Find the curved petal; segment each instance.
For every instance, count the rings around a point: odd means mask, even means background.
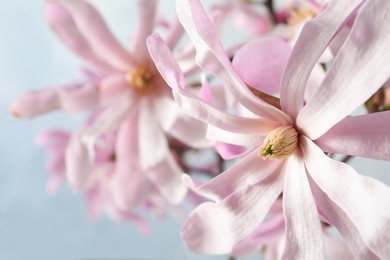
[[[183,172],[178,166],[171,154],[167,152],[166,158],[160,163],[147,171],[147,175],[157,189],[164,197],[167,201],[173,204],[178,204],[182,202],[185,197],[187,193],[187,188],[180,178]]]
[[[234,133],[212,126],[213,125],[208,125],[207,129],[207,133],[206,135],[208,139],[222,142],[234,145],[245,146],[254,147],[258,147],[262,145],[266,134],[241,134]]]
[[[165,132],[169,132],[172,128],[175,122],[178,118],[180,113],[180,109],[178,105],[175,103],[174,99],[165,95],[162,95],[152,101],[153,103],[153,109],[160,126]]]
[[[115,38],[109,29],[107,25],[97,10],[90,4],[86,1],[82,0],[51,0],[49,1],[59,3],[67,9],[72,16],[76,25],[85,37],[98,55],[99,55],[111,64],[117,69],[122,71],[126,71],[132,68],[136,64],[134,58],[129,53]]]
[[[253,185],[263,180],[273,173],[276,172],[283,163],[275,160],[264,160],[258,156],[258,150],[254,150],[243,158],[229,169],[213,178],[204,184],[196,187],[190,178],[188,177],[184,179],[188,186],[192,188],[197,193],[205,197],[215,201],[220,201],[237,191],[244,189],[248,186]]]
[[[219,34],[216,30],[199,1],[200,0],[188,0],[182,1],[177,0],[176,5],[178,16],[183,26],[192,39],[193,43],[197,50],[196,60],[200,66],[208,70],[219,78],[224,83],[225,87],[230,90],[240,103],[259,116],[284,123],[290,122],[290,118],[281,111],[254,96],[247,87],[240,77],[238,76],[225,52],[219,39]]]
[[[378,181],[369,177],[359,175],[353,168],[348,165],[329,158],[318,147],[305,137],[301,137],[301,144],[304,154],[304,159],[307,170],[317,185],[329,198],[333,203],[339,207],[356,227],[361,235],[362,239],[368,246],[371,249],[382,258],[385,259],[390,257],[390,235],[388,231],[390,228],[390,211],[387,209],[390,204],[390,191],[389,187]]]
[[[333,62],[331,67],[327,75],[318,91],[302,110],[297,119],[297,124],[311,140],[318,138],[339,121],[348,115],[352,112],[380,88],[390,76],[390,66],[383,66],[390,58],[390,32],[389,28],[390,18],[388,11],[390,8],[390,1],[371,0],[366,3],[356,19],[349,36]]]
[[[168,145],[166,137],[164,133],[158,124],[158,119],[156,118],[150,102],[147,102],[150,100],[143,100],[144,102],[141,101],[139,113],[139,135],[138,139],[139,145],[139,155],[140,165],[142,170],[148,170],[156,166],[167,156],[168,152]]]
[[[314,142],[321,148],[321,149],[328,152],[345,154],[389,161],[390,159],[390,111],[383,112],[375,113],[364,115],[347,117],[332,128],[326,133]]]
[[[56,0],[52,1],[46,1],[44,8],[44,16],[46,21],[59,38],[63,43],[68,48],[83,59],[101,69],[108,71],[116,71],[112,66],[99,56],[91,45],[90,42],[80,30],[76,24],[74,19],[71,13],[61,4]]]
[[[167,46],[172,50],[178,43],[182,37],[184,33],[184,29],[178,19],[175,19],[175,20],[171,26],[170,26],[166,40]]]
[[[137,0],[137,9],[138,19],[136,33],[134,37],[135,40],[134,43],[133,53],[137,54],[140,60],[141,61],[148,57],[149,57],[147,48],[146,44],[146,40],[149,35],[152,34],[156,21],[156,15],[158,0],[147,0],[149,1],[141,0]]]
[[[216,127],[230,132],[242,134],[254,134],[265,135],[274,129],[280,126],[280,122],[272,121],[266,119],[256,118],[248,118],[233,116],[225,113],[209,105],[198,97],[188,92],[182,91],[178,92],[174,91],[173,93],[176,101],[183,110],[189,115]]]
[[[205,254],[223,254],[230,253],[236,244],[251,234],[262,222],[273,204],[282,191],[283,183],[283,172],[276,172],[260,183],[249,185],[245,188],[235,192],[221,201],[216,203],[208,202],[202,204],[194,210],[184,224],[181,233],[183,239],[189,249],[195,252]]]
[[[122,74],[114,74],[104,78],[99,84],[98,88],[100,101],[102,104],[109,103],[116,100],[122,95],[130,90],[130,88],[129,84],[126,80],[125,75],[121,73]]]
[[[73,134],[70,140],[66,149],[65,155],[66,171],[66,176],[69,183],[75,191],[79,191],[87,187],[91,180],[91,176],[93,167],[93,159],[89,155],[88,145],[83,138],[82,131],[80,131]]]
[[[202,149],[210,147],[213,145],[214,141],[206,139],[207,125],[199,120],[195,119],[181,113],[180,113],[169,132],[169,134],[183,143],[191,147],[196,148]]]
[[[236,145],[229,144],[221,142],[216,142],[214,146],[215,149],[218,153],[224,160],[228,160],[236,158],[242,156],[248,151],[245,147]]]
[[[310,73],[320,57],[343,23],[355,10],[363,0],[340,1],[336,0],[331,0],[328,4],[324,11],[315,18],[305,23],[305,24],[293,49],[285,69],[281,85],[281,105],[283,110],[292,117],[295,118],[303,107],[304,99],[304,93]]]
[[[252,87],[269,94],[273,94],[279,92],[279,89],[283,71],[291,51],[289,44],[281,39],[276,37],[263,37],[250,41],[238,50],[233,59],[233,66],[239,76],[243,79],[245,83]]]
[[[325,250],[325,255],[331,259],[353,259],[353,255],[346,245],[343,243],[332,237],[324,231],[323,234]]]
[[[54,87],[46,89],[32,91],[25,94],[16,99],[11,105],[10,110],[13,115],[25,118],[32,118],[55,110],[60,109],[66,112],[76,112],[88,110],[95,107],[99,104],[97,89],[96,85],[90,84],[74,84],[74,85],[63,87]]]
[[[361,235],[357,227],[349,218],[344,211],[335,204],[316,184],[311,178],[309,178],[311,186],[311,189],[315,198],[318,207],[321,212],[326,212],[326,216],[330,221],[333,226],[335,226],[343,237],[348,246],[350,250],[354,255],[358,259],[369,259],[376,260],[380,259],[365,243],[362,239]]]
[[[115,173],[111,186],[111,190],[114,202],[121,210],[130,210],[136,206],[147,197],[151,189],[151,185],[145,173],[139,168],[138,139],[138,113],[133,113],[128,120],[123,123],[119,129],[115,146],[116,166]]]
[[[320,220],[316,205],[314,201],[306,174],[304,163],[300,155],[289,157],[286,167],[286,172],[283,193],[283,209],[286,227],[285,238],[285,248],[283,258],[286,259],[324,259],[324,244],[322,236],[322,229]]]

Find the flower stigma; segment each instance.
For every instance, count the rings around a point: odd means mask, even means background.
[[[141,94],[145,94],[149,92],[153,87],[154,86],[153,82],[154,76],[154,72],[147,68],[143,67],[138,67],[126,75],[126,80],[127,82],[130,86],[132,88],[136,91]]]
[[[284,126],[277,128],[272,131],[267,135],[265,139],[262,147],[258,155],[263,157],[263,159],[270,158],[279,160],[288,157],[293,154],[296,149],[298,141],[298,133],[293,126]]]

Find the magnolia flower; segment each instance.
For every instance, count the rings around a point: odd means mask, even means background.
[[[146,1],[137,0],[139,18],[135,36],[132,41],[132,50],[128,51],[117,41],[96,9],[85,0],[48,0],[45,5],[45,19],[59,38],[68,48],[95,68],[97,72],[93,74],[89,73],[86,81],[71,87],[50,88],[25,94],[11,105],[11,113],[21,117],[32,117],[58,109],[70,112],[88,111],[93,112],[100,111],[93,123],[73,133],[67,146],[65,156],[67,180],[76,191],[89,188],[94,182],[96,178],[93,173],[95,152],[100,136],[110,131],[117,130],[118,132],[115,142],[115,172],[110,181],[112,196],[119,208],[123,210],[131,209],[148,197],[150,190],[157,189],[170,203],[179,203],[185,196],[187,189],[182,183],[180,177],[182,172],[170,152],[166,136],[171,136],[186,144],[199,148],[210,146],[210,142],[204,139],[205,126],[200,122],[184,115],[174,101],[170,89],[162,79],[155,67],[146,48],[145,38],[154,30],[156,23],[157,0]],[[180,22],[171,25],[167,33],[167,43],[173,48],[179,40],[183,32]],[[194,131],[182,131],[190,128]]]
[[[375,92],[390,77],[390,67],[382,65],[390,58],[389,2],[369,0],[360,8],[362,1],[330,1],[324,11],[314,19],[306,23],[293,49],[283,74],[279,109],[254,96],[231,64],[206,13],[198,0],[178,0],[176,5],[179,18],[197,48],[197,61],[202,67],[221,79],[242,105],[260,118],[246,118],[229,115],[209,105],[184,89],[184,79],[177,64],[161,39],[156,36],[149,39],[149,49],[153,55],[156,65],[167,82],[173,89],[178,104],[189,114],[210,124],[209,135],[217,140],[254,147],[252,151],[231,168],[199,187],[195,187],[187,177],[187,182],[199,193],[212,200],[197,207],[188,218],[182,229],[182,236],[187,246],[198,253],[211,254],[230,253],[238,243],[249,236],[263,221],[278,196],[283,192],[283,210],[285,222],[284,250],[283,259],[324,259],[324,245],[320,217],[324,218],[339,230],[350,250],[356,257],[366,259],[386,259],[390,257],[390,236],[388,232],[390,225],[390,212],[386,209],[390,203],[390,189],[379,181],[360,175],[350,166],[327,157],[324,152],[341,153],[390,161],[389,112],[355,116],[347,116]],[[338,53],[321,85],[311,97],[304,103],[304,95],[310,73],[322,53],[343,25],[356,11],[360,10],[351,31]],[[256,71],[256,67],[246,67],[246,61],[254,58],[265,49],[254,48],[250,55],[239,63],[249,71]]]

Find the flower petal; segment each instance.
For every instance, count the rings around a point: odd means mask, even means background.
[[[207,135],[206,135],[208,139],[226,143],[229,144],[241,146],[257,147],[261,145],[262,145],[263,142],[266,135],[267,134],[262,133],[258,134],[234,133],[215,127],[211,125],[208,125],[207,130]]]
[[[141,169],[146,171],[156,166],[167,156],[168,152],[168,145],[166,137],[159,125],[151,104],[148,100],[143,100],[144,102],[141,101],[139,113],[139,135],[138,139],[139,145],[139,157]]]
[[[114,37],[104,20],[96,9],[86,1],[82,0],[50,0],[50,1],[59,3],[67,9],[72,16],[75,23],[86,39],[89,39],[89,43],[99,55],[119,70],[126,71],[132,68],[135,64],[135,60],[130,54]]]
[[[322,236],[322,228],[317,208],[312,195],[306,173],[303,161],[300,157],[300,155],[289,157],[286,167],[287,167],[283,192],[283,208],[286,228],[285,241],[284,259],[324,259],[324,244]]]
[[[243,79],[245,83],[261,91],[271,94],[278,92],[282,75],[284,69],[291,51],[289,44],[281,39],[276,37],[263,37],[250,41],[238,50],[233,59],[233,66],[239,76]]]
[[[308,79],[313,68],[324,51],[343,23],[348,17],[363,0],[340,1],[332,0],[328,4],[325,10],[315,18],[305,23],[288,61],[283,76],[281,86],[281,105],[283,110],[292,117],[295,118],[303,107],[304,99],[304,93]]]
[[[136,33],[134,37],[135,41],[134,44],[133,53],[136,53],[138,57],[142,60],[149,57],[148,51],[146,45],[146,40],[149,35],[152,34],[156,21],[156,15],[158,0],[147,0],[149,1],[141,0],[137,0],[137,14],[139,15],[137,25]]]
[[[208,202],[202,204],[194,210],[184,224],[181,233],[183,239],[189,249],[195,252],[205,254],[223,254],[230,253],[236,244],[252,233],[262,222],[273,204],[282,191],[284,173],[276,172],[261,182],[246,187],[233,193],[221,201],[216,203]]]
[[[219,38],[219,34],[210,20],[202,6],[198,0],[176,1],[178,16],[183,26],[192,39],[193,43],[197,50],[196,60],[200,66],[209,71],[221,79],[227,89],[233,93],[237,100],[254,113],[259,116],[284,123],[291,121],[283,112],[261,100],[252,94],[240,77],[236,73],[223,48]]]
[[[280,161],[272,160],[265,160],[259,157],[257,150],[253,150],[247,155],[229,169],[213,178],[204,184],[197,187],[192,183],[190,178],[185,179],[188,185],[197,193],[212,200],[220,201],[236,191],[244,189],[249,185],[253,185],[263,180],[276,171],[282,163]]]
[[[125,75],[121,73],[122,74],[113,74],[107,77],[106,77],[100,82],[98,87],[99,93],[100,102],[104,104],[112,102],[118,100],[118,97],[122,96],[124,93],[129,92],[130,88],[129,84],[126,80]]]
[[[136,206],[147,197],[152,187],[145,173],[139,168],[138,139],[138,128],[136,127],[138,123],[138,111],[134,111],[127,121],[122,124],[119,130],[115,147],[116,165],[115,174],[113,178],[113,182],[111,184],[112,189],[111,190],[114,202],[121,210],[130,210]]]
[[[329,198],[333,203],[339,207],[356,227],[361,235],[364,242],[379,256],[385,259],[390,257],[390,235],[388,231],[390,228],[390,211],[387,209],[390,204],[390,191],[389,187],[378,181],[369,177],[359,175],[353,168],[348,165],[329,158],[314,144],[307,138],[302,136],[301,140],[301,144],[304,154],[304,160],[307,169],[314,181],[318,186]]]
[[[321,148],[321,149],[328,152],[345,154],[389,161],[390,157],[390,111],[383,112],[375,113],[364,115],[347,117],[332,128],[326,133],[314,142]]]
[[[380,88],[390,76],[390,67],[382,65],[390,59],[390,32],[389,28],[390,18],[388,11],[390,8],[390,1],[371,0],[366,3],[356,19],[349,36],[333,62],[331,67],[318,91],[302,110],[297,119],[297,124],[311,140],[318,138],[338,122],[352,112]]]
[[[183,172],[178,166],[171,154],[167,153],[165,160],[164,160],[157,165],[151,169],[147,170],[147,175],[157,189],[164,197],[167,201],[173,204],[178,204],[182,202],[185,197],[187,193],[187,188],[180,178]]]
[[[216,142],[214,147],[215,149],[218,153],[224,160],[228,160],[236,158],[241,156],[247,152],[247,150],[245,147],[241,146],[234,145],[221,142]]]

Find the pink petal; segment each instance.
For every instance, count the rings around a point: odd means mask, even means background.
[[[305,167],[300,155],[296,155],[289,158],[286,167],[286,172],[283,193],[283,207],[286,229],[285,237],[286,241],[285,243],[284,258],[289,259],[324,259],[324,244],[322,236],[322,229],[320,220],[306,174]]]
[[[284,232],[285,228],[284,221],[284,217],[282,213],[275,216],[272,216],[271,219],[262,224],[251,236],[241,241],[234,247],[233,254],[236,255],[240,255],[249,253],[255,250],[255,249],[264,248],[267,250],[275,244],[279,240],[280,240]]]
[[[107,71],[113,71],[114,69],[110,64],[100,57],[91,45],[88,39],[78,27],[71,13],[61,4],[56,0],[51,1],[46,1],[45,5],[44,14],[46,21],[62,42],[68,48],[83,59],[98,67]]]
[[[138,142],[138,128],[136,127],[138,123],[138,113],[133,113],[121,126],[119,130],[115,147],[116,165],[115,175],[112,184],[112,193],[115,204],[122,210],[131,209],[136,206],[147,197],[151,187],[150,183],[143,171],[141,171],[139,165]]]
[[[359,175],[353,168],[348,165],[329,158],[318,147],[305,137],[301,137],[301,147],[303,148],[305,164],[308,171],[316,184],[345,215],[356,227],[361,235],[363,241],[379,256],[385,259],[390,257],[390,235],[388,231],[390,228],[390,211],[387,209],[390,204],[390,189],[382,183],[372,178]]]
[[[149,1],[141,0],[137,0],[137,14],[139,14],[137,27],[135,37],[134,35],[135,40],[134,44],[133,53],[137,54],[138,57],[142,60],[149,57],[146,45],[146,40],[149,35],[152,34],[156,21],[156,14],[158,2],[157,0],[147,0]]]
[[[177,1],[177,12],[180,20],[183,26],[192,39],[197,51],[196,59],[198,64],[205,69],[216,75],[233,94],[237,99],[241,103],[254,113],[262,117],[285,123],[291,121],[284,113],[254,96],[246,86],[245,84],[235,71],[220,42],[219,34],[213,25],[202,6],[198,0],[186,0],[184,1]]]
[[[139,117],[139,126],[138,124],[139,132],[139,162],[142,170],[148,170],[154,167],[160,163],[167,155],[168,151],[168,145],[166,137],[164,133],[158,124],[158,120],[150,104],[147,100],[142,100],[145,101],[140,104]]]
[[[253,134],[241,133],[243,134],[234,133],[215,127],[211,125],[208,125],[207,131],[207,135],[206,135],[208,139],[226,143],[234,145],[242,146],[257,147],[262,144],[266,134],[261,132],[259,134],[257,133]]]
[[[184,224],[181,233],[184,241],[189,249],[195,252],[205,254],[223,254],[230,253],[236,244],[252,233],[256,227],[260,225],[266,216],[270,208],[282,191],[284,173],[275,173],[259,183],[247,186],[246,188],[239,190],[217,203],[208,202],[204,203],[194,210]]]
[[[66,159],[66,176],[70,185],[71,185],[76,192],[87,187],[90,181],[92,170],[92,166],[93,160],[89,155],[88,146],[85,142],[82,137],[82,132],[77,132],[73,134],[66,150],[65,161]]]
[[[178,43],[182,37],[185,31],[178,19],[175,19],[175,20],[171,26],[170,26],[166,40],[167,46],[172,50]]]
[[[166,95],[162,95],[157,98],[153,100],[153,109],[160,126],[165,132],[169,132],[172,128],[175,122],[178,118],[180,113],[180,109],[173,99],[173,98],[169,97]]]
[[[126,80],[125,75],[121,73],[122,74],[115,74],[104,78],[100,83],[98,87],[99,93],[100,102],[104,104],[119,100],[118,99],[118,97],[122,96],[124,93],[129,92],[130,88],[129,84]]]
[[[345,244],[341,242],[327,234],[324,230],[323,234],[325,250],[325,255],[331,259],[353,259],[353,255]]]
[[[316,201],[318,207],[322,212],[326,211],[327,218],[331,220],[331,224],[336,227],[342,236],[349,247],[350,250],[354,255],[357,259],[379,259],[379,257],[374,253],[368,247],[362,239],[361,235],[355,224],[352,222],[342,209],[337,206],[315,183],[311,178],[310,180],[311,188]]]
[[[67,9],[72,16],[76,25],[83,34],[98,55],[99,55],[119,70],[126,71],[132,68],[135,64],[134,58],[129,53],[115,38],[109,29],[107,25],[97,10],[90,4],[86,1],[82,0],[50,0],[59,3]]]
[[[173,204],[178,204],[182,202],[185,197],[187,193],[187,188],[181,180],[181,175],[183,172],[178,166],[171,154],[167,154],[165,160],[164,160],[153,168],[147,171],[147,175],[148,177],[159,191],[164,197],[167,201]]]
[[[304,93],[308,79],[313,68],[324,51],[343,23],[348,17],[363,0],[341,1],[334,0],[329,2],[325,10],[315,18],[307,22],[303,28],[289,58],[282,80],[281,87],[281,103],[283,111],[295,118],[303,107],[304,99]]]
[[[239,76],[243,79],[245,83],[253,87],[269,94],[273,94],[279,91],[279,87],[283,71],[291,51],[291,49],[288,43],[276,37],[263,37],[251,41],[239,49],[235,55],[233,61],[233,65]]]
[[[251,185],[253,185],[263,180],[273,173],[281,169],[279,169],[282,163],[275,160],[264,160],[258,156],[258,150],[254,150],[237,163],[223,173],[218,175],[202,185],[195,188],[195,186],[189,177],[184,180],[195,192],[211,200],[220,201],[224,199],[236,191],[242,190]]]
[[[390,1],[373,0],[367,2],[357,17],[350,34],[345,43],[333,62],[331,68],[318,91],[302,110],[297,119],[297,124],[311,140],[318,138],[339,121],[355,110],[360,105],[381,87],[390,76],[390,66],[383,66],[390,58],[390,32],[387,27],[390,22],[390,17],[387,12],[390,8]]]
[[[170,135],[177,139],[181,142],[191,147],[196,148],[202,149],[210,147],[213,145],[214,141],[206,139],[207,125],[199,120],[191,118],[188,116],[180,113],[169,132]],[[188,130],[191,129],[191,131]]]
[[[328,152],[345,154],[389,161],[390,157],[390,111],[382,112],[364,115],[347,117],[332,128],[326,133],[314,142],[321,148],[321,149]]]
[[[245,147],[241,146],[234,145],[220,142],[216,142],[215,146],[214,146],[219,155],[225,160],[233,159],[239,157],[243,155],[247,150]]]

